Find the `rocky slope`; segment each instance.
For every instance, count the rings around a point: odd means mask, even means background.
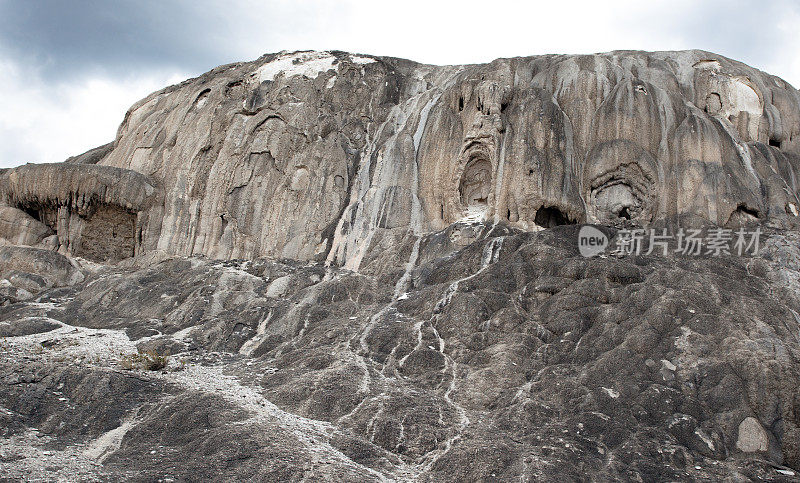
[[[363,274],[315,263],[261,259],[223,262],[199,258],[173,258],[143,267],[93,267],[81,283],[43,291],[34,301],[10,304],[0,309],[3,440],[0,447],[2,473],[19,477],[155,480],[258,479],[273,481],[476,481],[607,480],[671,481],[687,479],[796,481],[800,463],[800,299],[800,252],[797,235],[772,234],[760,257],[612,257],[585,259],[577,253],[575,227],[560,227],[535,233],[479,223],[457,224],[422,240],[419,263],[401,289],[402,274]],[[139,351],[172,355],[163,370],[149,370],[134,355]]]
[[[114,142],[55,165],[28,165],[0,172],[0,472],[11,480],[166,481],[247,480],[282,481],[701,481],[800,481],[800,245],[796,172],[800,158],[800,93],[779,79],[713,53],[693,51],[501,59],[486,65],[436,67],[393,58],[312,52],[270,54],[253,62],[228,65],[151,95],[131,108]],[[677,253],[579,255],[577,224],[591,222],[616,244],[630,227],[762,227],[759,253],[688,256]]]

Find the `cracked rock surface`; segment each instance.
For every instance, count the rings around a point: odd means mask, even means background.
[[[44,289],[33,299],[0,307],[0,328],[15,327],[0,341],[0,469],[15,478],[155,481],[220,478],[292,481],[532,481],[567,479],[670,481],[688,479],[794,481],[800,466],[800,304],[796,289],[800,276],[800,251],[795,233],[770,232],[758,257],[613,256],[588,259],[577,254],[577,226],[564,226],[532,233],[501,224],[459,223],[426,237],[417,245],[419,262],[406,273],[370,275],[310,262],[269,259],[223,261],[176,257],[137,266],[82,269],[87,279],[69,286]],[[124,365],[135,352],[171,354],[164,369],[148,370]]]

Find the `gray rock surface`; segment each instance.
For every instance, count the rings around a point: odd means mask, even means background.
[[[784,81],[718,55],[704,52],[625,52],[586,56],[544,56],[498,60],[486,65],[436,67],[393,58],[312,52],[270,54],[249,63],[231,64],[153,94],[130,108],[114,142],[59,164],[24,166],[0,172],[0,476],[13,480],[112,481],[800,481],[800,244],[796,171],[800,157],[800,96]],[[579,255],[577,223],[592,222],[614,245],[623,227],[761,226],[761,252],[753,255]]]
[[[82,283],[44,291],[34,300],[0,307],[0,328],[14,326],[16,333],[3,339],[0,363],[3,470],[18,476],[193,480],[210,478],[284,480],[401,481],[682,480],[789,480],[800,467],[800,365],[800,299],[784,277],[800,277],[796,260],[800,257],[797,234],[773,232],[761,257],[624,256],[588,259],[578,255],[576,226],[524,233],[506,225],[461,224],[424,237],[418,247],[420,263],[408,272],[364,274],[311,262],[265,259],[226,261],[176,257],[142,268],[107,268],[89,273]],[[164,371],[126,370],[125,361],[138,351],[171,355]]]
[[[159,194],[156,183],[142,173],[113,167],[88,164],[56,163],[52,164],[28,164],[0,173],[0,200],[6,206],[0,206],[0,236],[13,243],[35,245],[43,241],[45,246],[69,254],[101,262],[116,261],[134,256],[141,245],[142,232],[149,223],[159,224],[158,208],[149,209]],[[45,237],[53,232],[57,236],[45,242]]]

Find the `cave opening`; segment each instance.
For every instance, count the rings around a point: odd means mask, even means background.
[[[98,262],[117,261],[134,256],[137,237],[141,244],[142,232],[136,233],[136,213],[115,204],[98,203],[93,205],[84,213],[76,213],[68,208],[63,226],[59,222],[59,206],[55,204],[26,203],[22,202],[14,206],[50,228],[59,238],[60,244],[69,244],[72,255]]]
[[[39,209],[35,209],[29,206],[20,205],[16,207],[38,221],[44,223],[41,211]]]
[[[781,141],[773,138],[770,138],[768,142],[769,146],[775,147],[779,149],[781,149]]]
[[[627,220],[631,220],[632,217],[628,207],[624,206],[619,210],[618,215],[619,218]]]
[[[562,225],[575,224],[575,221],[570,220],[568,216],[556,207],[544,207],[544,206],[537,210],[534,222],[539,226],[546,228],[551,228]]]
[[[36,203],[18,203],[15,207],[24,212],[36,220],[46,225],[52,230],[56,230],[58,214],[58,207],[55,205],[43,205]]]
[[[491,190],[492,167],[488,160],[477,158],[468,163],[460,180],[459,189],[462,204],[467,207],[477,207],[488,206],[488,200]]]

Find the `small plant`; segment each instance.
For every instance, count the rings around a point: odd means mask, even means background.
[[[167,355],[161,355],[155,350],[149,350],[145,351],[139,350],[139,352],[135,354],[129,354],[122,357],[120,364],[124,370],[141,370],[156,371],[164,369],[167,365],[169,359]]]

